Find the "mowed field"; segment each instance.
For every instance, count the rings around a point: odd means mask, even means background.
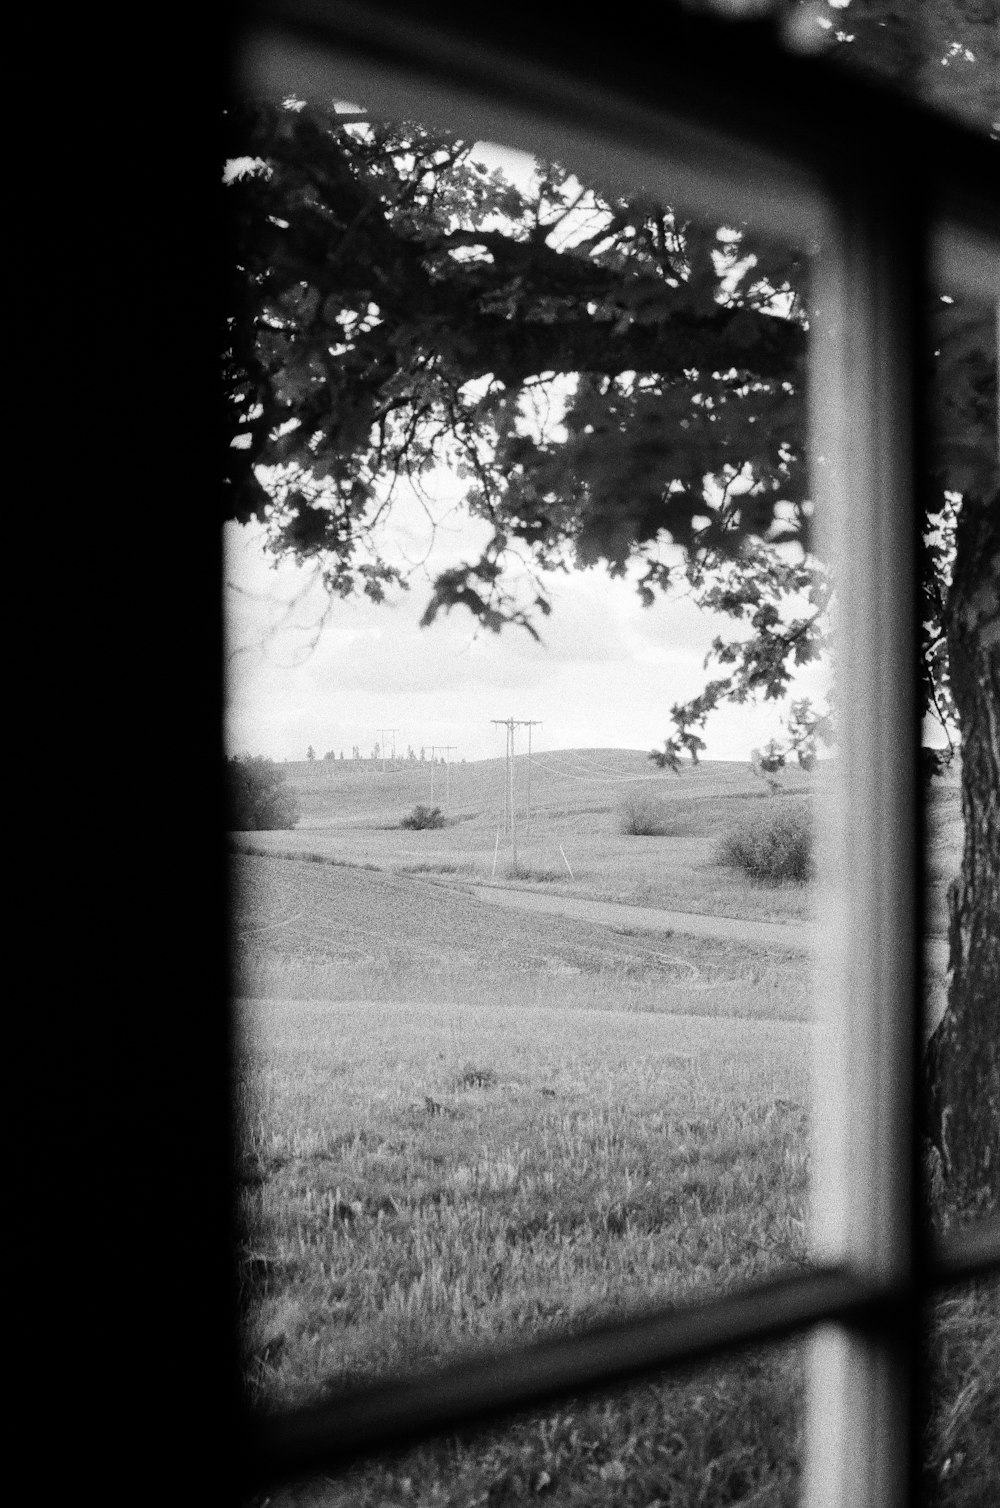
[[[256,853],[234,854],[234,932],[242,1043],[239,1089],[244,1122],[244,1285],[248,1384],[259,1407],[301,1402],[471,1350],[571,1329],[631,1307],[744,1284],[805,1262],[811,991],[810,960],[799,951],[621,929],[492,907],[468,892],[468,881],[491,878],[493,854],[478,847],[497,819],[470,800],[453,827],[415,833],[388,826],[430,791],[396,789],[388,806],[380,772],[337,770],[289,767],[307,809],[295,832],[251,835]],[[493,1504],[519,1502],[657,1504],[793,1503],[798,1471],[802,1353],[792,1345],[669,1381],[655,1380],[611,1398],[572,1403],[508,1425],[266,1496],[272,1504]],[[756,887],[713,864],[714,844],[732,816],[760,797],[750,772],[711,768],[655,785],[677,803],[682,832],[653,839],[623,835],[617,786],[551,808],[529,863],[541,870],[554,837],[582,869],[574,882],[496,875],[494,883],[564,888],[564,893],[697,910],[713,894],[722,915],[794,920],[811,915],[810,886]],[[641,756],[599,751],[573,756],[575,767],[608,763],[628,780]],[[460,766],[450,771],[454,798],[462,772],[486,786],[491,772]]]

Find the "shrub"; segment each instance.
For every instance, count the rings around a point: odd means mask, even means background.
[[[813,877],[815,869],[811,810],[807,802],[767,801],[759,810],[722,838],[716,852],[716,863],[742,869],[752,878],[774,884],[807,880]]]
[[[667,836],[674,830],[674,823],[669,816],[666,804],[656,795],[649,791],[639,791],[627,795],[620,807],[620,827],[623,834],[638,836]]]
[[[445,818],[439,807],[431,807],[421,804],[417,804],[409,815],[402,818],[400,826],[407,829],[420,830],[442,828],[445,824]]]
[[[277,764],[263,756],[231,756],[225,767],[228,820],[230,831],[285,830],[292,829],[301,815],[296,800],[285,784],[285,773]]]

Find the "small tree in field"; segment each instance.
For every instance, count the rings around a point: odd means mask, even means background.
[[[230,758],[226,765],[226,781],[229,827],[234,831],[280,830],[293,828],[300,814],[295,798],[287,788],[285,772],[272,761],[263,756],[241,755]]]

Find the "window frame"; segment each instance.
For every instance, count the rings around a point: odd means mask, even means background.
[[[605,38],[593,49],[564,23],[558,5],[533,6],[530,43],[511,37],[511,13],[469,16],[455,5],[425,5],[418,24],[399,6],[271,1],[246,7],[234,44],[234,79],[320,75],[330,50],[348,54],[359,67],[402,72],[429,86],[500,102],[503,109],[556,112],[572,130],[611,135],[640,150],[669,152],[695,182],[735,140],[763,174],[778,160],[818,183],[830,211],[829,291],[840,328],[824,341],[815,404],[839,415],[826,437],[844,525],[834,548],[849,567],[858,609],[849,652],[864,669],[852,687],[842,778],[867,822],[841,838],[837,864],[855,883],[842,887],[837,966],[844,985],[832,1018],[846,1029],[828,1038],[834,1087],[816,1142],[817,1267],[756,1288],[442,1366],[436,1373],[360,1389],[345,1400],[242,1421],[236,1474],[241,1492],[318,1471],[553,1401],[790,1335],[812,1333],[810,1424],[803,1502],[840,1508],[885,1507],[916,1501],[920,1448],[920,1403],[912,1379],[919,1373],[921,1318],[933,1293],[1000,1269],[1000,1222],[929,1246],[916,1213],[925,1202],[917,1109],[922,1036],[923,826],[920,778],[916,584],[925,416],[913,364],[934,267],[936,230],[945,223],[1000,250],[1000,147],[964,127],[820,59],[787,56],[766,24],[726,24],[671,11],[658,22],[658,53]],[[866,1169],[861,1199],[848,1184],[858,1167]]]

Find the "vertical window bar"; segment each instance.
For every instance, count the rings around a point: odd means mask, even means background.
[[[914,1281],[915,1071],[919,1034],[920,928],[915,604],[916,528],[913,446],[917,437],[913,356],[921,274],[921,226],[888,167],[877,195],[876,176],[835,196],[817,272],[815,345],[811,395],[813,459],[821,551],[833,562],[837,594],[835,794],[827,805],[823,838],[826,884],[821,917],[812,1172],[811,1243],[817,1261],[845,1264],[858,1278],[910,1288]],[[917,1325],[910,1321],[866,1329],[831,1323],[816,1331],[811,1352],[804,1499],[809,1508],[889,1508],[909,1502]]]

